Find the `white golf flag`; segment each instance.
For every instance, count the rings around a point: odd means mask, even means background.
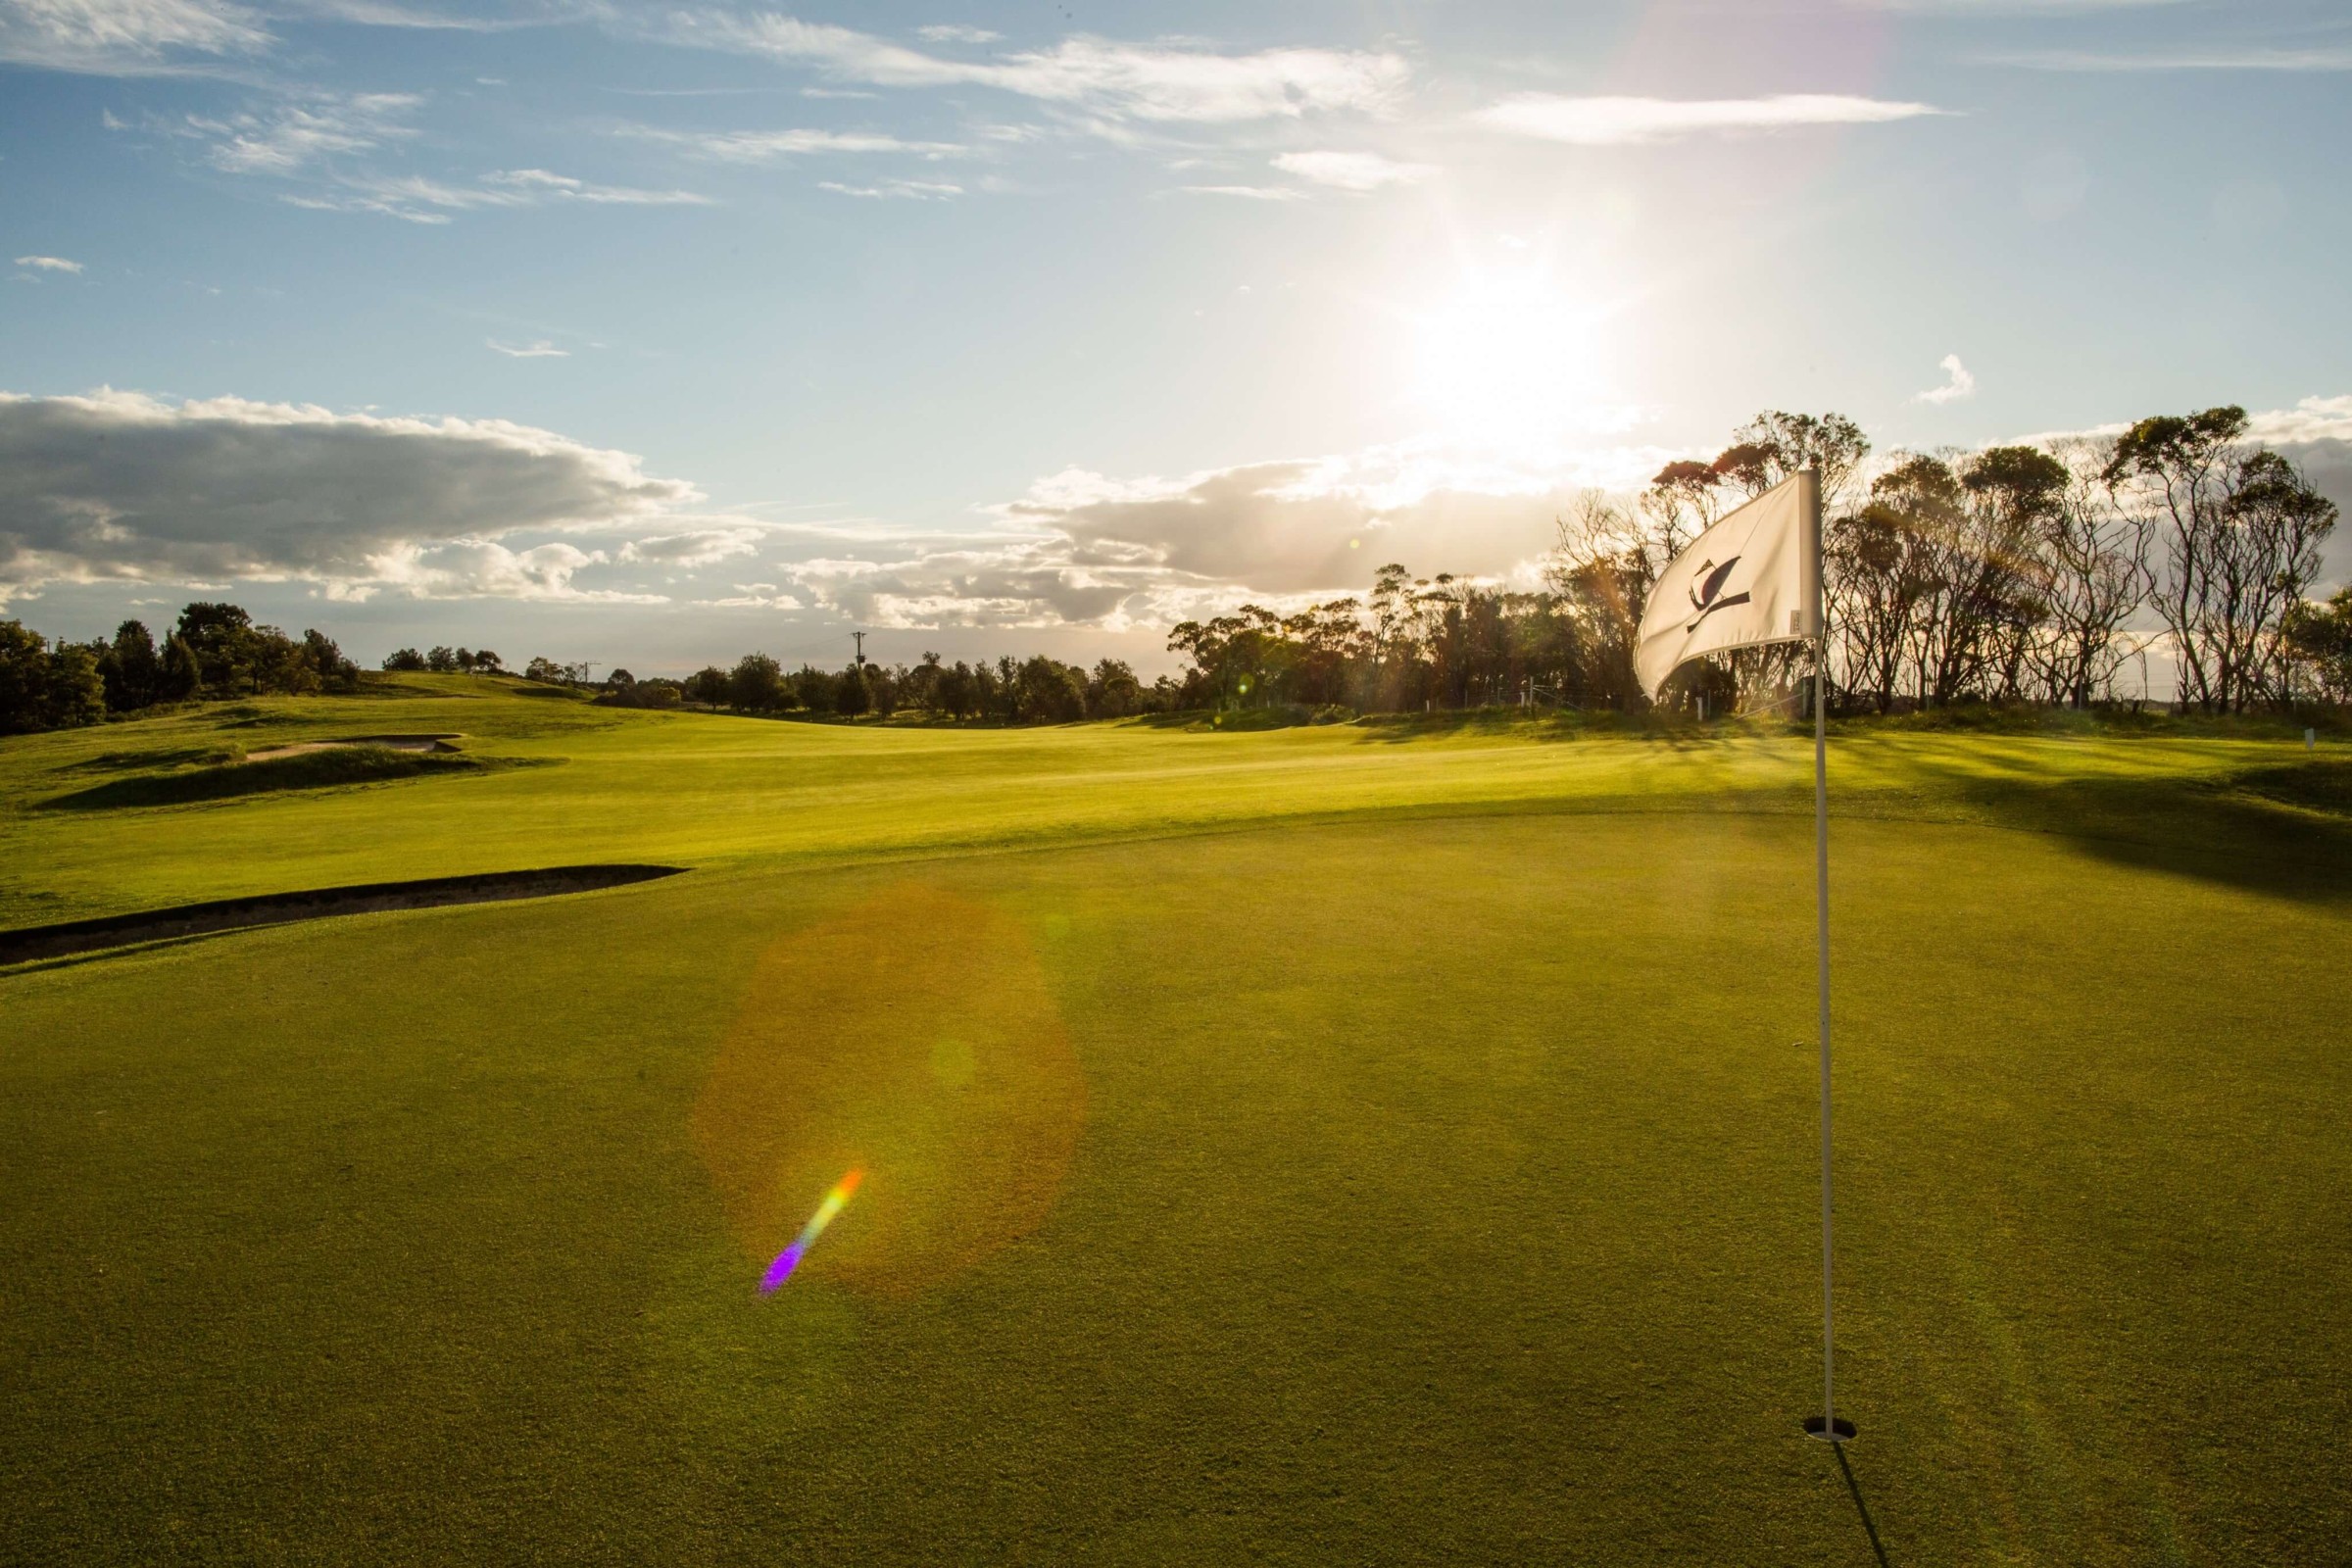
[[[1817,633],[1818,490],[1815,472],[1808,467],[1715,522],[1668,565],[1649,593],[1638,639],[1635,667],[1645,691],[1655,694],[1678,666],[1699,656],[1740,648],[1812,639]]]

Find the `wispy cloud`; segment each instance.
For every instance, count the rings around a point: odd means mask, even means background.
[[[538,201],[573,201],[594,205],[657,206],[710,206],[710,198],[688,191],[605,185],[537,169],[524,169],[482,175],[483,185],[520,194],[526,203]]]
[[[2131,53],[2048,50],[1980,56],[1981,63],[2035,71],[2070,73],[2239,72],[2328,73],[2352,71],[2352,46],[2261,48],[2215,48],[2158,53]]]
[[[1187,194],[1219,196],[1269,202],[1285,202],[1304,199],[1304,193],[1295,187],[1279,186],[1257,186],[1242,184],[1197,184],[1180,187]]]
[[[1431,165],[1396,162],[1375,153],[1320,150],[1281,154],[1272,160],[1273,167],[1320,184],[1354,192],[1368,192],[1393,184],[1416,183],[1436,172]]]
[[[562,358],[569,357],[569,351],[555,347],[551,341],[541,340],[525,345],[517,346],[505,344],[495,339],[485,339],[486,346],[498,354],[515,359]]]
[[[946,200],[962,194],[962,187],[951,183],[903,180],[887,180],[871,185],[855,185],[834,181],[818,181],[818,188],[835,194],[863,199]]]
[[[417,134],[405,120],[425,101],[414,93],[378,93],[348,95],[324,95],[220,119],[193,115],[176,124],[163,126],[172,133],[209,141],[205,159],[220,170],[235,173],[289,174],[331,160],[364,154]]]
[[[84,271],[84,265],[80,262],[57,257],[38,255],[18,256],[14,260],[16,266],[33,270],[76,274]]]
[[[446,224],[458,214],[473,211],[529,208],[566,201],[597,205],[658,206],[710,205],[710,198],[683,190],[649,190],[600,185],[535,170],[488,173],[474,184],[455,184],[421,175],[391,175],[363,172],[337,176],[332,184],[283,197],[291,205],[318,211],[369,213],[423,224]]]
[[[1305,48],[1278,49],[1241,55],[1160,45],[1133,45],[1086,36],[1068,37],[1050,50],[1017,52],[982,61],[945,59],[845,27],[775,15],[745,17],[704,12],[675,19],[677,41],[808,64],[838,80],[876,86],[914,87],[976,84],[1081,109],[1105,118],[1169,122],[1229,122],[1339,110],[1383,111],[1397,101],[1411,74],[1400,55]]]
[[[1947,354],[1937,364],[1947,376],[1944,384],[1916,394],[1914,401],[1934,405],[1940,405],[1973,397],[1977,387],[1976,378],[1956,354]]]
[[[989,29],[963,24],[931,24],[917,28],[918,35],[930,42],[956,42],[977,45],[1000,41],[1004,34]]]
[[[699,156],[726,162],[756,163],[808,155],[902,154],[932,160],[963,156],[972,150],[959,143],[905,139],[888,133],[799,128],[762,131],[685,131],[630,124],[619,129],[623,135],[686,149]]]
[[[210,69],[224,59],[262,55],[274,44],[264,18],[252,9],[223,0],[9,0],[0,6],[0,60],[60,71],[108,75],[168,74]]]
[[[1472,116],[1479,124],[1517,135],[1577,145],[1601,146],[1651,143],[1701,135],[1757,133],[1810,126],[1879,123],[1950,113],[1927,104],[1830,94],[1789,94],[1756,98],[1704,100],[1619,96],[1575,97],[1527,92],[1503,100]]]

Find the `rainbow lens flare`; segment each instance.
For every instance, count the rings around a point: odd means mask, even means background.
[[[843,1208],[861,1183],[863,1172],[858,1168],[848,1171],[827,1193],[814,1213],[792,1242],[769,1266],[760,1285],[760,1295],[770,1295],[789,1278],[805,1254]]]

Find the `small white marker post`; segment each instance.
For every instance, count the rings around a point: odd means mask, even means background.
[[[2316,727],[2307,727],[2305,733],[2306,747],[2307,753],[2316,750]]]

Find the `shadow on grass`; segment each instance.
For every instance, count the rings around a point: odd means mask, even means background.
[[[1831,1444],[1832,1450],[1880,1568],[1890,1568],[1890,1562],[1845,1451],[1845,1444]]]
[[[2066,837],[2087,855],[2124,865],[2194,878],[2244,891],[2317,904],[2352,904],[2352,763],[2323,760],[2254,768],[2204,778],[2074,779],[2044,784],[1946,775],[1955,794],[2003,825]]]
[[[75,772],[123,772],[189,765],[212,765],[235,760],[236,752],[216,747],[193,746],[106,753],[64,765],[58,770]]]
[[[426,776],[484,772],[487,764],[469,757],[397,751],[383,746],[352,746],[261,760],[118,778],[43,802],[43,809],[89,811],[180,805],[268,793],[354,785]]]

